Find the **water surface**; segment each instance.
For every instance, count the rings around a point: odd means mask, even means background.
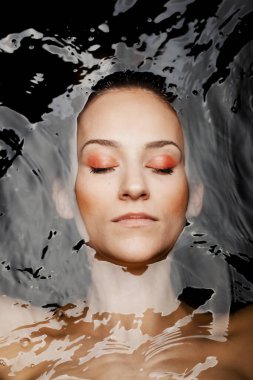
[[[61,21],[43,10],[49,16],[42,23],[27,16],[14,25],[14,21],[3,27],[0,33],[0,56],[1,60],[0,93],[0,292],[10,297],[18,298],[34,305],[50,309],[86,298],[90,282],[90,273],[85,244],[74,222],[63,220],[56,211],[52,197],[52,182],[56,176],[67,182],[71,168],[69,141],[76,129],[76,118],[89,93],[91,86],[103,75],[126,68],[166,75],[168,88],[176,97],[174,105],[182,121],[190,149],[190,162],[193,185],[195,177],[202,180],[205,190],[203,210],[198,218],[190,221],[177,248],[172,279],[177,296],[182,295],[197,308],[203,305],[214,312],[227,314],[253,302],[252,249],[253,200],[252,196],[253,174],[252,166],[253,80],[253,8],[250,1],[213,0],[207,3],[200,0],[158,1],[156,5],[138,0],[119,0],[105,3],[91,2],[80,9],[61,9]],[[205,366],[215,366],[215,357],[211,357],[182,378],[196,378]],[[165,376],[154,372],[150,378],[161,378]],[[166,374],[176,379],[176,374]]]

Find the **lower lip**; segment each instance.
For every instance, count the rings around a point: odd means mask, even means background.
[[[117,222],[117,224],[121,225],[125,227],[139,227],[148,226],[152,225],[155,221],[151,219],[137,219],[132,218],[134,219],[123,219]]]

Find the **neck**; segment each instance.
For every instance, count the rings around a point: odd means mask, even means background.
[[[171,286],[170,273],[172,259],[169,255],[166,259],[149,265],[141,274],[135,274],[126,270],[122,267],[105,261],[100,261],[95,258],[92,260],[91,277],[91,284],[88,295],[87,304],[89,308],[89,317],[97,313],[124,314],[131,314],[137,316],[142,317],[146,311],[151,310],[155,313],[163,316],[170,314],[178,308],[179,302]]]

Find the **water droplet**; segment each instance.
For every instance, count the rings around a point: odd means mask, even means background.
[[[109,26],[105,23],[104,23],[100,25],[99,24],[98,28],[105,33],[108,33],[109,31]]]
[[[90,46],[88,49],[88,51],[94,51],[98,49],[99,47],[100,49],[100,45],[98,44],[97,44]]]
[[[20,341],[21,346],[23,347],[27,347],[31,342],[29,338],[22,338]]]
[[[6,366],[6,362],[2,359],[0,359],[0,366]]]
[[[56,316],[56,318],[58,321],[64,318],[65,316],[64,312],[61,310],[57,310],[55,314]]]

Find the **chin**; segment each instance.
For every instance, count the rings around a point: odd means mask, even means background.
[[[102,260],[108,261],[118,265],[130,267],[138,267],[145,266],[151,263],[163,260],[167,257],[169,252],[168,249],[161,252],[156,250],[151,249],[147,250],[147,244],[144,246],[138,246],[137,244],[133,246],[115,247],[107,252],[99,253],[98,252],[96,257]]]

